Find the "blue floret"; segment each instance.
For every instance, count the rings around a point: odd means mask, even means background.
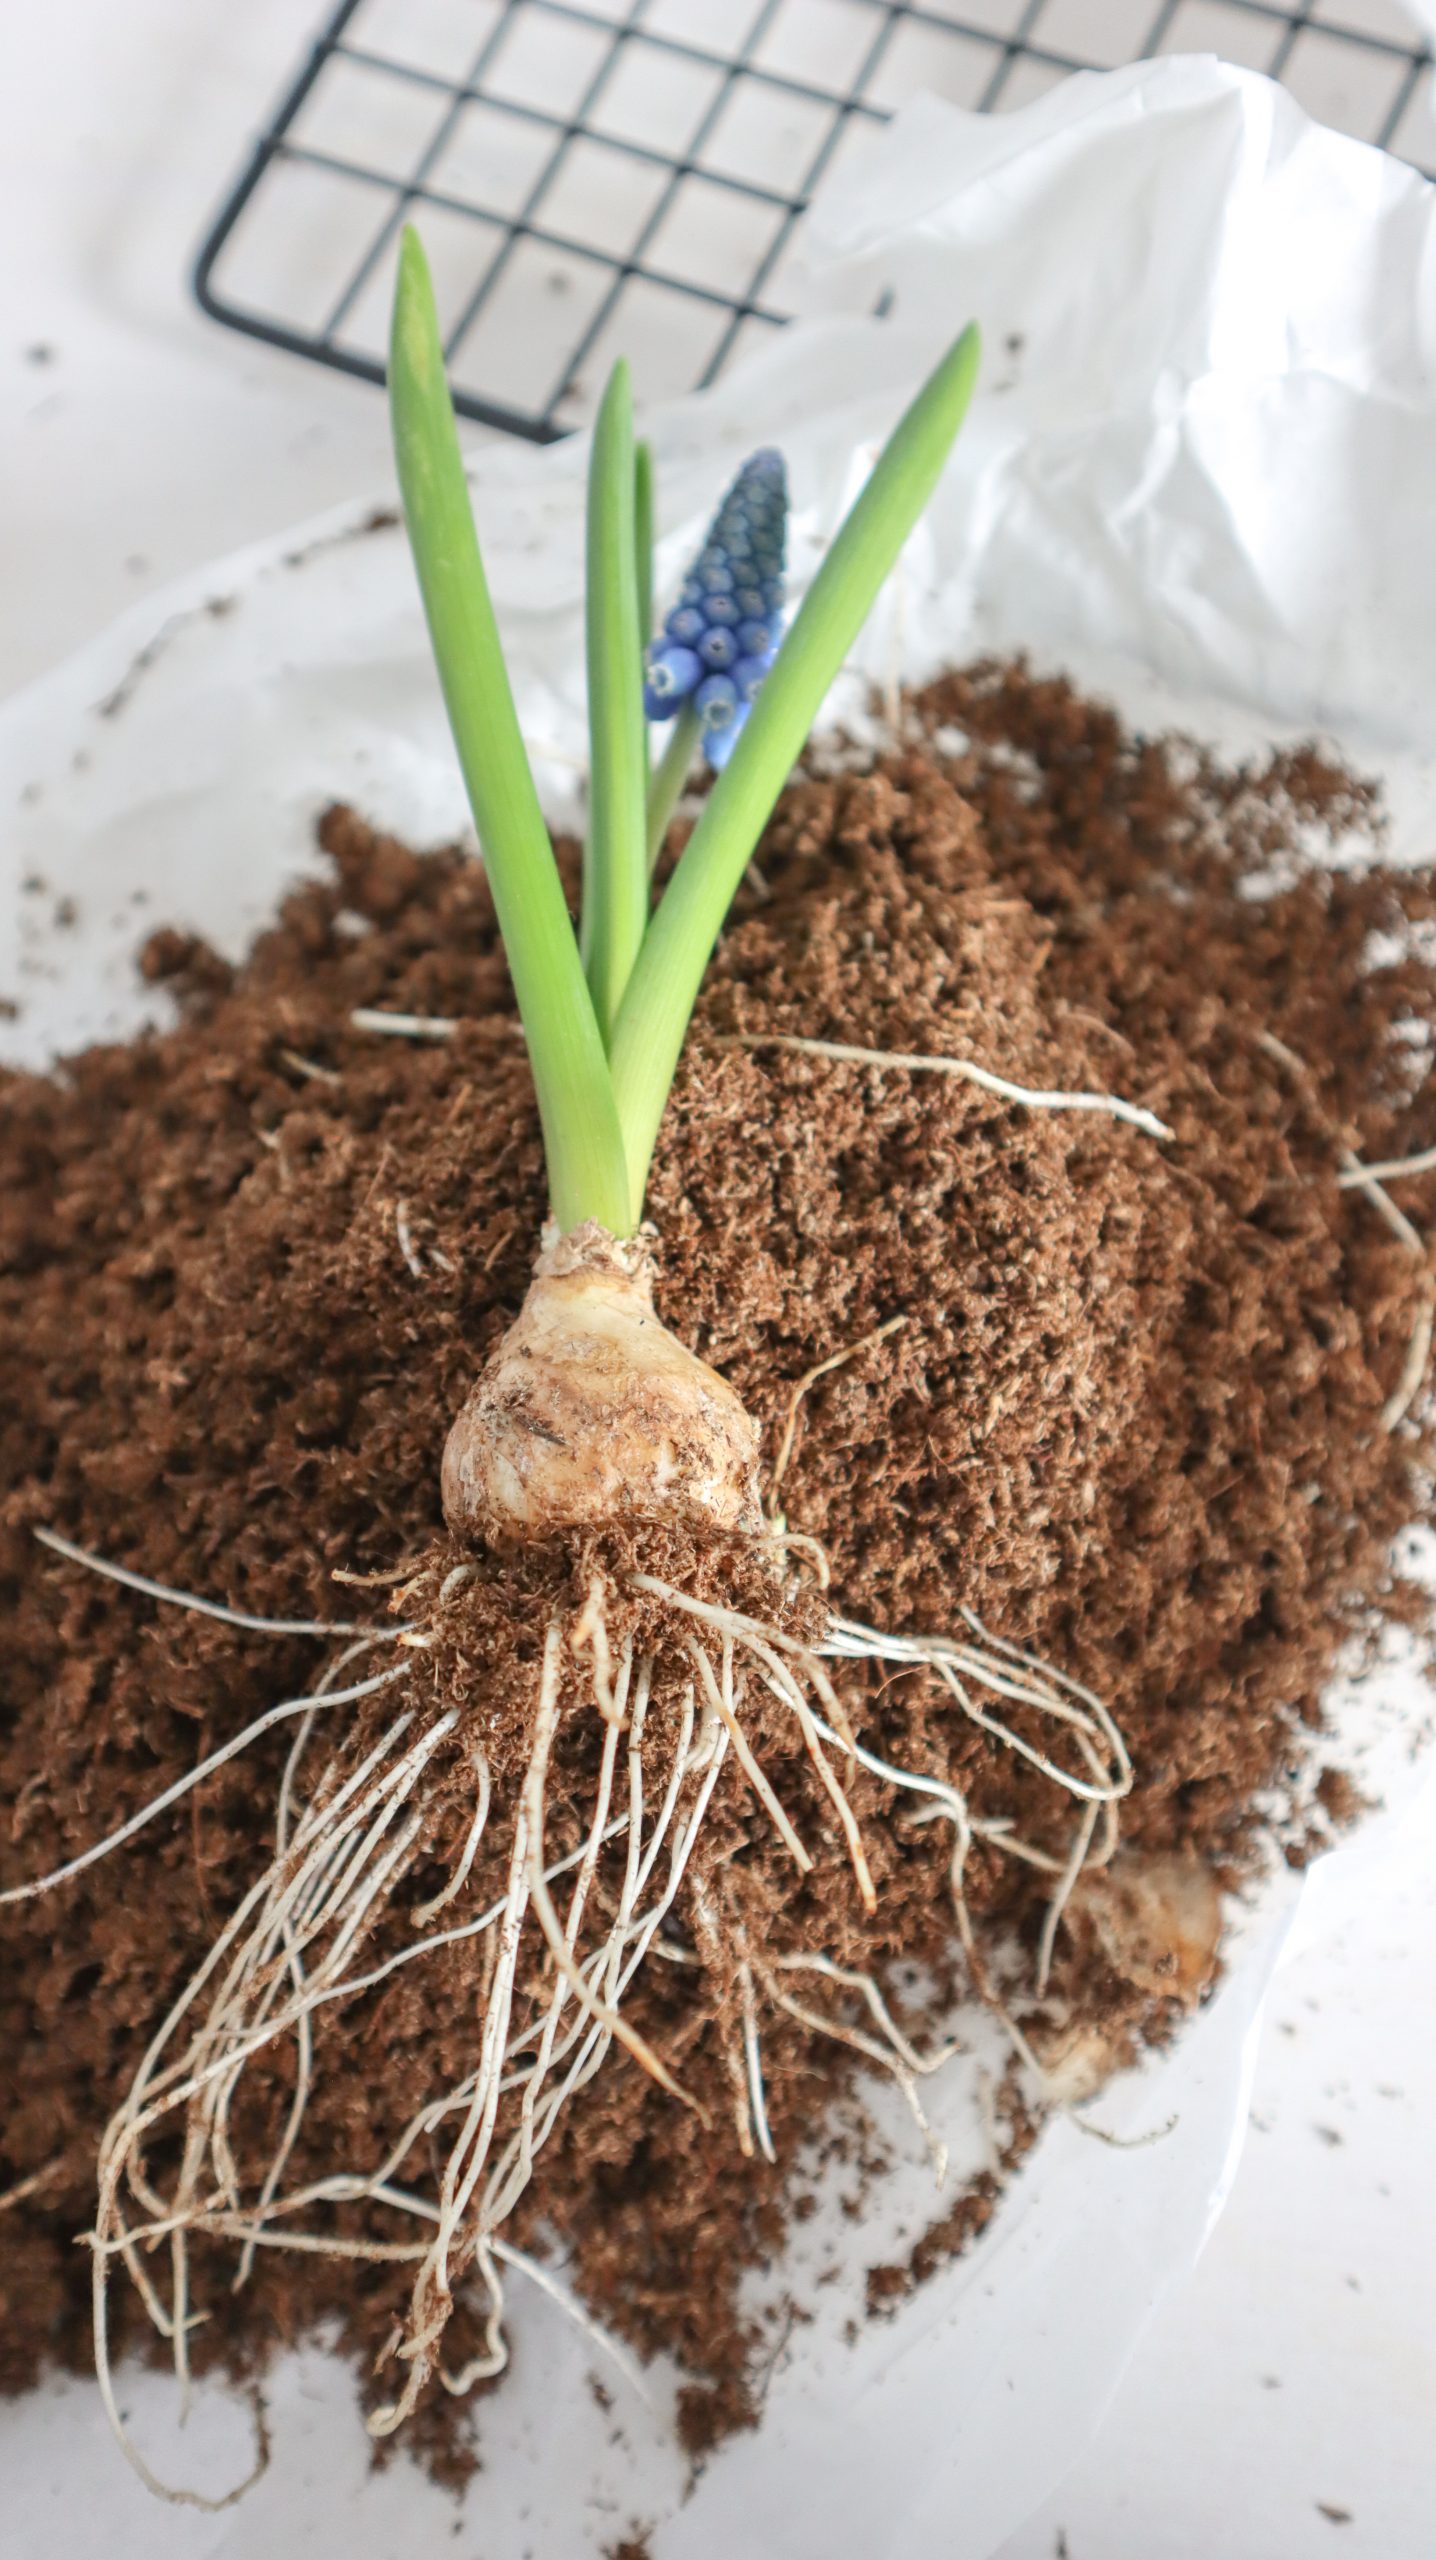
[[[703,677],[703,664],[694,650],[673,643],[657,644],[648,654],[645,669],[645,712],[651,720],[663,720],[672,717],[693,692]]]
[[[694,703],[704,723],[705,732],[724,728],[736,717],[740,706],[737,687],[732,677],[726,674],[716,673],[705,678],[696,689]]]
[[[707,668],[718,671],[731,668],[739,656],[739,648],[736,636],[731,627],[718,623],[710,626],[698,644],[698,654]]]

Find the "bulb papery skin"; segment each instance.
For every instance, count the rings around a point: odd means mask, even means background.
[[[669,1332],[653,1311],[653,1256],[642,1240],[620,1241],[592,1220],[564,1235],[549,1227],[524,1304],[472,1389],[446,1439],[440,1485],[446,1521],[460,1538],[533,1537],[639,1521],[679,1523],[725,1534],[755,1534],[763,1527],[757,1472],[759,1432],[731,1387]]]

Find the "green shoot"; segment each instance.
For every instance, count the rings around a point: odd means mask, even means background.
[[[691,769],[702,726],[700,717],[689,702],[684,704],[672,722],[666,746],[650,777],[647,802],[647,862],[650,873],[657,860],[670,822]]]
[[[652,1152],[702,978],[732,898],[819,708],[912,527],[932,494],[971,399],[979,360],[978,332],[970,326],[961,336],[898,422],[858,499],[832,542],[650,924],[609,1045],[617,1103],[629,1153],[632,1215],[639,1216]]]
[[[523,743],[484,572],[444,369],[442,345],[430,276],[418,236],[407,227],[402,242],[391,341],[389,381],[394,444],[406,520],[441,684],[488,874],[529,1050],[543,1129],[553,1214],[563,1229],[595,1217],[620,1236],[632,1232],[631,1191],[606,1055]],[[643,847],[641,798],[637,823],[640,861]],[[626,582],[632,590],[631,538]],[[638,642],[631,643],[637,685]]]
[[[586,623],[590,758],[590,813],[583,872],[582,953],[599,1032],[607,1043],[647,925],[649,896],[644,807],[647,780],[641,658],[646,636],[639,622],[636,477],[629,368],[621,361],[613,368],[594,427],[588,481]]]
[[[639,1223],[653,1146],[703,975],[734,893],[834,677],[938,479],[973,393],[979,354],[976,329],[966,329],[897,423],[762,682],[745,679],[743,719],[724,736],[722,768],[655,915],[649,920],[649,875],[708,718],[710,763],[719,763],[714,707],[725,687],[713,675],[677,711],[671,736],[650,779],[643,708],[644,646],[651,615],[654,471],[647,446],[634,447],[628,369],[615,366],[595,426],[589,469],[586,622],[591,757],[589,842],[585,853],[582,946],[575,938],[521,735],[486,581],[458,441],[429,272],[416,234],[404,231],[391,339],[390,396],[400,488],[438,669],[532,1059],[555,1217],[563,1229],[594,1218],[622,1237]],[[740,505],[733,542],[749,525]]]

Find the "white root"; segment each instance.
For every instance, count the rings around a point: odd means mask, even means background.
[[[719,2004],[726,2005],[732,1972],[721,1937],[707,1883],[696,1875],[690,1888],[696,1949],[689,1958],[693,1969],[713,1975],[719,1987]],[[749,2059],[741,2045],[736,2045],[720,2019],[715,2020],[720,2057],[732,2090],[734,2128],[741,2157],[750,2162],[755,2156],[754,2123]],[[670,1951],[666,1944],[659,1950],[665,1957]],[[739,1944],[745,1943],[741,1927],[738,1932]]]
[[[708,1034],[710,1045],[758,1050],[779,1049],[874,1069],[941,1074],[969,1083],[1001,1099],[1036,1110],[1104,1114],[1159,1140],[1171,1140],[1176,1133],[1149,1109],[1103,1092],[1033,1088],[1011,1081],[969,1060],[939,1055],[882,1051],[856,1045],[793,1034],[755,1033]]]
[[[1384,1432],[1393,1432],[1415,1405],[1423,1390],[1431,1360],[1433,1333],[1436,1329],[1436,1293],[1429,1288],[1418,1306],[1401,1373],[1391,1394],[1383,1407],[1380,1419]]]
[[[892,2078],[902,2093],[928,2151],[938,2188],[945,2183],[948,2164],[948,2148],[934,2132],[921,2103],[913,2074],[888,2043],[835,2018],[824,2016],[781,1990],[770,1975],[764,1983],[773,2005],[813,2033],[852,2049]]]
[[[810,1759],[840,1818],[865,1909],[874,1910],[876,1897],[855,1814],[821,1748],[819,1724],[784,1657],[796,1657],[830,1714],[845,1724],[844,1714],[817,1656],[810,1649],[741,1613],[701,1601],[655,1576],[633,1574],[630,1586],[664,1599],[672,1608],[713,1628],[723,1638],[725,1674],[731,1688],[733,1647],[744,1649],[757,1669],[761,1682],[792,1709]],[[732,1716],[731,1734],[750,1780],[802,1872],[808,1872],[812,1863],[746,1742],[731,1704],[725,1704],[720,1693],[713,1703],[726,1722]],[[695,1660],[706,1660],[702,1647],[689,1646]]]
[[[140,2150],[149,2124],[211,2084],[224,2070],[227,2058],[208,2059],[218,2023],[222,2023],[232,2003],[234,1982],[248,1961],[252,1967],[256,1935],[273,1939],[274,1927],[265,1932],[264,1907],[276,1903],[276,1872],[271,1869],[250,1891],[152,2041],[126,2102],[112,2121],[101,2148],[98,2234],[103,2235],[108,2213],[122,2230],[117,2199],[122,2176],[153,2211],[159,2205],[143,2176]],[[215,2003],[210,2028],[179,2062],[161,2071],[158,2064],[179,2023],[213,1975],[257,1906],[262,1920],[232,1965]],[[389,1751],[413,1720],[408,1714],[399,1719],[340,1795],[351,1796],[371,1767]],[[287,1894],[278,1897],[281,1916],[286,1902],[295,1901],[315,1862],[330,1851],[331,1844],[321,1837],[289,1882]],[[153,2310],[152,2297],[132,2248],[125,2247],[126,2264]],[[185,2185],[192,2190],[195,2172],[193,2159],[187,2156]],[[319,1994],[307,1987],[303,2005],[317,2005]],[[293,2018],[281,2016],[272,2032],[281,2033]],[[103,2289],[97,2302],[97,2317],[104,2321]],[[163,2333],[171,2335],[171,2323],[159,2321]]]
[[[246,1750],[259,1737],[290,1717],[312,1713],[318,1693],[308,1692],[274,1706],[153,1799],[118,1828],[69,1861],[44,1876],[0,1892],[0,1906],[17,1904],[45,1894],[84,1872],[128,1842],[157,1817]],[[325,1706],[336,1706],[367,1697],[405,1675],[398,1666],[345,1689],[331,1690],[321,1700]]]
[[[926,2077],[939,2070],[962,2049],[960,2039],[946,2039],[931,2054],[921,2055],[899,2028],[874,1976],[845,1967],[820,1954],[793,1953],[770,1960],[774,1972],[813,1972],[857,1993],[868,2007],[878,2029],[904,2067],[916,2077]]]
[[[909,1319],[901,1314],[889,1319],[844,1348],[829,1355],[802,1374],[790,1390],[777,1450],[770,1478],[770,1511],[774,1503],[792,1455],[800,1409],[812,1386],[904,1327]],[[784,1543],[816,1546],[816,1542],[783,1532]]]
[[[972,1721],[1080,1802],[1081,1813],[1069,1854],[1062,1860],[1016,1836],[1006,1823],[985,1824],[973,1818],[960,1791],[948,1782],[893,1767],[857,1743],[816,1652],[742,1614],[700,1601],[651,1576],[637,1574],[631,1582],[748,1651],[766,1687],[792,1707],[804,1734],[832,1745],[890,1784],[929,1797],[932,1813],[946,1815],[955,1830],[949,1881],[960,1939],[977,1993],[998,2018],[1024,2063],[1044,2086],[1048,2074],[993,1985],[973,1935],[964,1889],[965,1864],[976,1838],[1056,1876],[1038,1951],[1038,1991],[1045,1991],[1060,1922],[1085,1866],[1110,1861],[1117,1843],[1117,1809],[1134,1782],[1131,1760],[1120,1732],[1100,1696],[1030,1654],[991,1635],[972,1611],[962,1610],[977,1644],[946,1638],[891,1638],[850,1619],[832,1616],[820,1652],[830,1659],[867,1659],[935,1672]],[[976,1701],[974,1689],[1046,1715],[1071,1733],[1084,1769],[1065,1768]],[[898,2077],[916,2067],[899,2052],[870,2055]],[[803,1699],[801,1673],[817,1688],[832,1722]],[[928,2140],[929,2131],[914,2092],[906,2093]],[[855,1834],[856,1822],[845,1794],[842,1799]],[[880,2021],[891,2045],[891,2020]]]
[[[34,1525],[32,1535],[53,1552],[101,1577],[181,1610],[211,1618],[241,1630],[286,1637],[311,1636],[326,1638],[372,1634],[378,1639],[397,1641],[402,1629],[377,1630],[345,1622],[304,1619],[282,1619],[248,1613],[159,1582],[129,1568],[123,1567],[73,1542],[45,1525]]]
[[[689,1652],[698,1669],[707,1699],[724,1724],[748,1782],[763,1805],[801,1874],[810,1874],[814,1862],[798,1836],[744,1734],[733,1697],[733,1646],[731,1637],[725,1636],[723,1644],[723,1670],[721,1682],[716,1678],[711,1661],[702,1647],[690,1641]]]
[[[887,1052],[856,1045],[785,1033],[706,1034],[706,1045],[722,1048],[781,1049],[876,1069],[940,1073],[972,1084],[998,1098],[1029,1108],[1061,1112],[1090,1112],[1110,1116],[1162,1142],[1173,1139],[1175,1132],[1148,1108],[1102,1092],[1027,1087],[968,1060],[924,1053]],[[454,1038],[462,1026],[459,1018],[398,1012],[375,1008],[355,1008],[349,1016],[351,1027],[366,1032],[441,1042]]]
[[[231,2203],[238,2202],[238,2178],[228,2144],[227,2119],[229,2104],[246,2050],[259,2039],[252,2033],[239,2061],[223,2047],[213,2018],[205,2042],[209,2050],[207,2065],[128,2128],[116,2151],[129,2172],[129,2183],[137,2194],[149,2199],[153,2194],[142,2171],[140,2147],[151,2120],[198,2095],[200,2107],[187,2106],[185,2154],[176,2189],[183,2216],[198,2191],[200,2168],[207,2156],[221,2196]],[[324,1965],[315,1971],[320,1984],[332,1970],[342,1969],[345,1952],[366,1910],[379,1900],[391,1875],[413,1840],[416,1824],[405,1825],[398,1841],[377,1864]],[[183,2294],[185,2238],[182,2227],[174,2239],[176,2305]],[[184,2378],[185,2324],[177,2308],[172,2314],[177,2372]],[[256,2006],[260,2036],[270,1997],[263,1990]],[[229,2025],[221,2004],[220,2020]]]
[[[62,2156],[49,2162],[0,2193],[0,2213],[17,2208],[40,2192],[57,2176],[64,2164]]]
[[[744,2050],[747,2079],[747,2103],[753,2138],[764,2160],[776,2167],[777,2160],[767,2116],[752,1966],[746,1960],[740,1968],[739,1979],[742,2005]]]
[[[279,2186],[302,2127],[312,2083],[313,2055],[312,2018],[302,2005],[295,2027],[296,2053],[295,2087],[285,2127],[260,2192],[258,2212],[261,2219]],[[298,1770],[309,1738],[312,1718],[306,1718],[291,1750],[282,1781],[276,1823],[276,1859],[282,1864],[288,1852],[293,1791]],[[282,1930],[287,1969],[295,1991],[302,2003],[306,1978],[302,1954],[292,1914],[285,1914]],[[245,2245],[234,2281],[236,2291],[244,2285],[252,2269],[253,2244]],[[332,1666],[336,1678],[349,1659],[373,1639],[362,1639]],[[313,1896],[305,1895],[307,1913]]]
[[[351,1027],[360,1031],[430,1041],[442,1042],[454,1038],[461,1026],[457,1018],[416,1014],[380,1008],[361,1007],[352,1009],[349,1018]]]
[[[451,2150],[441,2185],[435,2235],[415,2280],[408,2334],[398,2352],[411,2368],[397,2399],[371,2415],[369,2431],[379,2438],[391,2433],[411,2411],[437,2360],[438,2346],[453,2303],[449,2257],[461,2233],[465,2211],[487,2155],[499,2104],[499,2068],[511,2014],[523,1922],[530,1894],[528,1788],[516,1811],[507,1893],[499,1931],[498,1950],[483,2025],[476,2083],[460,2135]]]
[[[531,1895],[537,1879],[544,1898],[560,1870],[579,1864],[580,1873],[566,1929],[548,1942],[560,1965],[536,2060],[537,2080],[570,2049],[577,2033],[584,2040],[562,2086],[551,2094],[542,2116],[537,2116],[535,2075],[524,2083],[521,2123],[492,2172],[472,2226],[473,2260],[491,2298],[485,2348],[459,2375],[440,2374],[449,2389],[462,2390],[501,2367],[506,2354],[501,2335],[502,2294],[489,2262],[496,2247],[494,2224],[511,2209],[567,2097],[593,2075],[615,2033],[623,2036],[624,2024],[594,1988],[616,1957],[617,1947],[635,1928],[627,1908],[651,1872],[663,1840],[656,1835],[643,1862],[637,1862],[630,1842],[623,1907],[610,1939],[587,1962],[587,1973],[573,1966],[572,1952],[599,1845],[625,1827],[630,1816],[603,1821],[616,1755],[618,1721],[606,1717],[605,1755],[595,1816],[582,1850],[547,1871],[536,1866],[532,1844],[541,1824],[542,1776],[552,1739],[558,1646],[552,1629],[545,1655],[545,1676],[519,1823],[528,1840],[525,1881]],[[580,2017],[564,2043],[555,2047],[551,2032],[572,1989]],[[461,2206],[472,2200],[483,2159],[475,2152],[457,2196]],[[411,2357],[418,2347],[432,2352],[438,2341],[432,2321],[429,2330],[407,2340],[400,2353]],[[468,2090],[470,2124],[482,2097],[487,2056]],[[691,1727],[691,1699],[685,1709],[678,1782],[691,1772],[685,1742]],[[674,1873],[668,1892],[644,1925],[647,1933],[658,1926],[678,1881]],[[649,1672],[641,1667],[635,1716],[647,1711]],[[665,1823],[677,1798],[678,1786],[672,1784],[665,1800]],[[624,1694],[632,1656],[621,1667],[618,1695]],[[376,2423],[385,2431],[398,2419],[385,2411]],[[530,2039],[527,2032],[507,2048],[512,2054]],[[694,1813],[700,1817],[708,1796],[705,1790]],[[396,2153],[408,2146],[408,2134],[395,2147]],[[619,1997],[627,1982],[622,1977],[615,1988]],[[489,2016],[494,2014],[494,1993],[490,1993]],[[511,2078],[497,2086],[512,2088]],[[631,1774],[631,1808],[635,1792]]]
[[[1089,1857],[1093,1837],[1102,1808],[1094,1801],[1086,1806],[1074,1832],[1071,1850],[1047,1906],[1039,1942],[1036,1969],[1036,1989],[1040,1998],[1047,1991],[1055,1949],[1057,1932],[1064,1912]]]
[[[467,1883],[486,1828],[492,1800],[492,1784],[487,1757],[481,1746],[476,1745],[470,1756],[476,1784],[477,1801],[458,1863],[444,1887],[430,1899],[415,1906],[411,1916],[415,1926],[422,1926],[459,1897]]]
[[[525,1805],[530,1835],[529,1891],[554,1961],[587,2016],[620,2042],[663,2088],[686,2104],[697,2106],[645,2039],[591,1989],[560,1926],[543,1871],[544,1782],[557,1718],[557,1664],[562,1632],[555,1621],[549,1628],[534,1744],[525,1785]],[[611,1754],[605,1748],[605,1775],[611,1781]],[[617,1724],[608,1718],[609,1732],[616,1744]]]
[[[856,1815],[824,1751],[815,1718],[801,1684],[771,1646],[756,1638],[753,1643],[766,1686],[795,1714],[803,1742],[823,1788],[838,1815],[865,1912],[871,1916],[877,1909],[877,1896]],[[824,1702],[836,1707],[836,1699],[827,1691]]]
[[[1337,1177],[1339,1187],[1364,1188],[1372,1182],[1383,1183],[1393,1179],[1407,1179],[1436,1169],[1436,1147],[1429,1147],[1409,1156],[1370,1163],[1351,1157]]]
[[[1060,1888],[1053,1933],[1092,1844],[1098,1815],[1106,1827],[1102,1853],[1109,1858],[1116,1842],[1115,1808],[1130,1790],[1133,1774],[1125,1745],[1106,1707],[1095,1694],[1047,1669],[1033,1657],[992,1639],[970,1613],[964,1612],[980,1641],[976,1647],[948,1638],[888,1637],[847,1618],[831,1617],[820,1652],[830,1658],[865,1659],[929,1669],[939,1677],[973,1723],[1094,1810],[1093,1825],[1082,1825],[1082,1857]],[[819,1747],[822,1739],[852,1751],[852,1736],[817,1652],[739,1613],[698,1600],[653,1576],[636,1574],[632,1586],[658,1596],[750,1653],[766,1686],[792,1708],[821,1779],[838,1805],[865,1903],[871,1909],[875,1900],[855,1816]],[[1064,1768],[980,1704],[972,1691],[980,1688],[1046,1715],[1072,1731],[1087,1774]],[[995,1826],[988,1835],[996,1845],[1064,1877],[1067,1867]],[[808,1706],[795,1665],[818,1691],[831,1723]],[[901,1785],[924,1787],[911,1773],[886,1772],[868,1754],[853,1755]],[[955,1803],[955,1791],[942,1786],[934,1791]],[[962,1822],[972,1828],[964,1805]]]
[[[414,1242],[407,1202],[399,1199],[394,1206],[395,1232],[401,1255],[411,1276],[422,1282],[426,1277],[425,1266]]]
[[[534,2118],[538,2094],[552,2066],[555,2041],[566,2002],[577,1978],[579,2010],[585,2015],[612,2016],[608,2003],[592,2001],[586,1978],[574,1961],[582,1919],[593,1884],[606,1828],[621,1730],[621,1715],[608,1713],[605,1718],[603,1753],[594,1809],[562,1933],[569,1967],[559,1968],[530,2071],[522,2088],[519,2131],[509,2144],[500,2168],[508,2171],[508,2184],[492,2183],[486,2199],[486,2225],[500,2223],[528,2185],[534,2166]],[[539,1801],[539,1820],[530,1840],[530,1889],[548,1895],[542,1859],[542,1805]],[[626,1695],[632,1668],[632,1641],[626,1644],[620,1694]],[[504,2057],[511,2060],[518,2045],[515,2039]]]
[[[360,1628],[305,1697],[283,1701],[78,1861],[4,1898],[41,1893],[115,1848],[280,1720],[298,1719],[277,1800],[273,1857],[159,2027],[102,2142],[94,2233],[95,2349],[107,2410],[124,2443],[108,2363],[108,2281],[116,2260],[130,2276],[185,2385],[191,2332],[190,2253],[200,2234],[235,2242],[242,2285],[261,2247],[411,2266],[409,2313],[394,2348],[400,2380],[371,2427],[385,2436],[404,2420],[433,2376],[460,2392],[505,2362],[503,2267],[516,2264],[584,2321],[558,2281],[514,2251],[503,2235],[552,2134],[618,2043],[677,2098],[689,2094],[624,2012],[628,1991],[653,1950],[724,1972],[740,2024],[730,2059],[743,2146],[776,2160],[763,2068],[762,2010],[843,2044],[896,2081],[941,2175],[946,2164],[918,2090],[955,2047],[921,2053],[898,2027],[876,1978],[816,1952],[750,1950],[737,1913],[714,1908],[693,1863],[723,1771],[737,1771],[802,1873],[813,1857],[753,1743],[750,1702],[774,1699],[790,1720],[794,1757],[833,1815],[867,1910],[877,1897],[842,1764],[865,1769],[953,1827],[952,1901],[975,1987],[1005,2017],[976,1948],[963,1894],[964,1863],[978,1838],[1054,1879],[1037,1965],[1044,1982],[1064,1911],[1085,1866],[1110,1858],[1132,1767],[1102,1701],[968,1621],[966,1635],[894,1638],[835,1614],[815,1646],[649,1574],[631,1575],[631,1588],[663,1604],[692,1678],[655,1713],[655,1661],[611,1642],[600,1582],[570,1627],[548,1626],[525,1771],[509,1810],[505,1891],[476,1914],[434,1927],[466,1894],[493,1832],[495,1791],[488,1754],[451,1712],[428,1721],[406,1706],[348,1770],[338,1750],[309,1772],[320,1713],[374,1695],[406,1676],[407,1655],[360,1680],[346,1676],[367,1648],[429,1642],[416,1627]],[[327,2176],[292,2179],[319,2069],[314,2034],[322,2010],[378,1990],[403,1968],[464,1942],[489,1949],[473,2062],[456,2085],[427,2094],[369,2169],[341,2160]],[[856,1739],[832,1675],[842,1660],[874,1661],[936,1679],[971,1721],[1076,1801],[1078,1824],[1065,1855],[1019,1839],[1006,1821],[981,1822],[948,1780],[892,1767]],[[551,1763],[564,1716],[592,1715],[602,1748],[578,1843],[551,1860],[544,1846]],[[245,2074],[291,2039],[294,2084],[265,2162],[242,2160],[232,2131]],[[471,1791],[443,1885],[411,1908],[403,1943],[369,1950],[405,1882],[431,1860],[453,1796],[454,1754]],[[460,2288],[478,2297],[482,2346],[460,2372],[445,2369],[441,2343]],[[115,1570],[147,1594],[279,1634],[351,1632],[311,1622],[263,1622]],[[324,2230],[328,2212],[360,2204],[410,2222],[405,2237]],[[662,1935],[687,1887],[698,1919],[698,1955]],[[408,1577],[445,1603],[474,1568]],[[804,1973],[846,1998],[847,2015],[799,1995]],[[180,2159],[158,2183],[159,2130],[180,2126]],[[895,1328],[896,1318],[813,1373],[816,1377]],[[1018,1719],[1042,1719],[1055,1739],[1046,1747]],[[1038,2072],[1037,2058],[1009,2019],[1016,2047]],[[808,1377],[790,1403],[786,1449]],[[777,1529],[768,1544],[807,1544]],[[227,2504],[181,2489],[185,2503]]]
[[[1412,1158],[1371,1165],[1362,1163],[1348,1144],[1337,1141],[1338,1186],[1359,1190],[1425,1273],[1400,1378],[1380,1411],[1381,1430],[1393,1433],[1419,1399],[1428,1373],[1436,1324],[1436,1282],[1427,1266],[1427,1245],[1420,1232],[1383,1187],[1383,1179],[1423,1171],[1436,1163],[1436,1148]],[[1264,1030],[1256,1034],[1257,1045],[1288,1072],[1306,1094],[1329,1134],[1331,1127],[1320,1104],[1315,1081],[1305,1061],[1274,1034]]]
[[[993,1640],[967,1610],[962,1612],[980,1639],[980,1649],[947,1638],[891,1637],[849,1619],[833,1617],[823,1649],[830,1658],[861,1658],[883,1663],[922,1665],[934,1671],[971,1721],[1035,1768],[1056,1785],[1085,1801],[1115,1804],[1131,1790],[1133,1774],[1125,1743],[1101,1699],[1012,1647]],[[975,1701],[973,1687],[1037,1710],[1107,1751],[1111,1765],[1106,1775],[1085,1777],[1064,1768]]]
[[[895,1767],[849,1736],[819,1724],[826,1738],[886,1783],[926,1798],[924,1809],[911,1818],[918,1821],[946,1818],[953,1825],[953,1847],[949,1870],[949,1890],[960,1943],[977,1996],[998,2020],[1017,2054],[1039,2083],[1046,2085],[1047,2075],[1038,2055],[998,1993],[976,1941],[965,1895],[965,1867],[975,1837],[984,1837],[1006,1852],[1015,1846],[1005,1826],[979,1826],[971,1816],[961,1790],[947,1780]],[[1023,1853],[1045,1866],[1057,1865],[1039,1852]]]
[[[315,1686],[313,1710],[303,1718],[283,1771],[276,1815],[276,1857],[282,1864],[289,1846],[296,1780],[320,1707],[351,1662],[383,1638],[372,1634],[358,1639],[341,1653]],[[307,2101],[312,2063],[310,2019],[302,2013],[296,2031],[297,2056],[296,2087],[288,2125],[270,2174],[275,2187],[300,2129]],[[304,1975],[302,1957],[290,1914],[284,1915],[283,1936],[288,1969],[296,1991],[302,1991]],[[248,2257],[242,2259],[235,2287],[242,2285],[249,2270]]]

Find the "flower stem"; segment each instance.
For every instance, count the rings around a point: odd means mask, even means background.
[[[694,752],[701,734],[702,720],[690,702],[684,702],[674,719],[664,751],[650,776],[647,799],[647,857],[650,874],[657,861],[675,809],[692,766]]]

